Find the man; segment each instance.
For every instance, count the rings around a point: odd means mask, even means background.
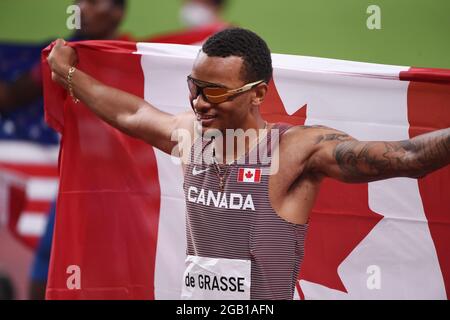
[[[322,180],[328,177],[351,183],[367,182],[395,177],[421,177],[450,163],[450,129],[440,130],[403,141],[392,142],[374,141],[359,141],[341,131],[319,126],[289,126],[280,124],[266,123],[259,112],[259,107],[265,98],[272,72],[270,51],[264,41],[251,31],[235,28],[219,32],[206,41],[196,59],[188,79],[191,106],[194,112],[172,115],[161,111],[142,99],[122,91],[106,86],[74,67],[77,61],[76,53],[61,40],[57,41],[48,58],[53,80],[64,86],[75,99],[79,99],[101,118],[113,126],[130,135],[143,140],[165,152],[178,155],[191,161],[184,163],[184,187],[187,210],[187,273],[200,275],[206,269],[215,277],[203,282],[203,286],[223,291],[221,298],[292,299],[301,262],[309,215]],[[171,138],[174,131],[187,133],[192,137],[196,131],[195,124],[200,124],[205,137],[211,132],[219,132],[227,137],[227,129],[254,131],[243,148],[230,147],[230,139],[223,144],[207,138],[192,139],[187,148],[182,148]],[[186,281],[182,295],[187,298],[210,298],[210,294],[198,286],[194,288]],[[269,162],[257,157],[255,162],[248,163],[255,150],[268,144]],[[224,278],[222,272],[231,268],[236,271],[236,278]],[[279,131],[279,144],[266,143],[274,137],[268,132]],[[250,169],[244,176],[238,165],[243,159]],[[247,179],[259,182],[254,184],[241,183]],[[221,194],[229,198],[224,203],[219,199]],[[200,156],[206,160],[198,162],[196,156]]]

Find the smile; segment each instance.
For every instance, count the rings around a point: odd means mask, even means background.
[[[197,114],[197,119],[200,120],[209,120],[214,119],[218,116],[212,115],[203,115]]]

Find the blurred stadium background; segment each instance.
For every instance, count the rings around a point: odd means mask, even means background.
[[[339,0],[277,0],[228,0],[223,18],[235,25],[251,29],[267,40],[272,52],[389,64],[438,68],[450,68],[450,41],[448,41],[450,0]],[[48,42],[58,37],[68,37],[72,32],[66,28],[67,7],[72,4],[73,0],[0,0],[0,43],[4,42],[26,44]],[[129,0],[125,19],[120,28],[121,32],[129,33],[138,38],[177,30],[184,28],[179,19],[179,11],[183,0]],[[0,272],[4,268],[13,279],[17,298],[24,299],[28,298],[27,288],[33,254],[32,250],[14,239],[5,228],[0,225]],[[366,26],[368,5],[377,4],[381,9],[381,30],[369,30]]]
[[[450,20],[448,16],[450,9],[450,1],[446,0],[300,0],[295,1],[289,0],[229,0],[224,15],[225,19],[240,26],[252,29],[266,39],[272,52],[315,56],[390,64],[429,67],[450,67],[448,33],[450,29]],[[43,41],[60,36],[66,36],[71,32],[64,28],[67,17],[66,10],[67,6],[72,4],[72,0],[2,0],[0,4],[0,40],[28,42],[33,41]],[[126,17],[121,29],[140,37],[182,28],[178,16],[181,0],[130,0]],[[372,4],[378,5],[381,9],[382,30],[370,30],[366,28],[367,7]]]

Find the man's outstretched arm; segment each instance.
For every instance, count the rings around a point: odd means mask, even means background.
[[[73,74],[72,82],[73,94],[102,119],[114,127],[129,135],[143,140],[160,149],[165,152],[170,154],[177,143],[176,141],[171,141],[171,136],[172,132],[179,128],[190,128],[193,120],[193,115],[188,113],[180,115],[174,115],[163,112],[157,109],[141,98],[123,91],[105,85],[82,71],[77,69]],[[77,57],[74,49],[65,45],[63,40],[58,39],[48,58],[48,62],[52,71],[52,79],[66,88],[68,87],[67,77],[70,67],[75,65],[77,61]]]
[[[396,177],[408,177],[417,178],[422,177],[433,171],[450,164],[450,128],[439,130],[424,134],[408,140],[400,141],[359,141],[342,132],[326,128],[316,128],[314,136],[314,150],[306,165],[306,169],[321,173],[326,176],[347,182],[367,182]]]

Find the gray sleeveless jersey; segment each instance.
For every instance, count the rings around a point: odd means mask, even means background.
[[[224,188],[222,192],[217,172],[217,167],[212,164],[200,163],[193,150],[198,147],[205,160],[212,155],[212,148],[208,148],[210,142],[198,138],[191,150],[191,163],[186,166],[184,181],[184,188],[187,210],[186,218],[187,250],[188,255],[212,258],[243,259],[251,261],[251,276],[250,299],[292,299],[300,267],[304,253],[304,244],[308,225],[292,224],[279,217],[272,207],[269,198],[269,186],[268,188],[272,136],[268,133],[251,152],[245,155],[246,164],[239,164],[243,159],[236,161],[224,168],[222,174],[227,170]],[[272,128],[279,129],[279,137],[288,129],[288,125],[275,124]],[[270,161],[262,161],[261,157],[251,153],[261,153],[264,147]],[[252,157],[257,159],[256,163],[247,163]]]

